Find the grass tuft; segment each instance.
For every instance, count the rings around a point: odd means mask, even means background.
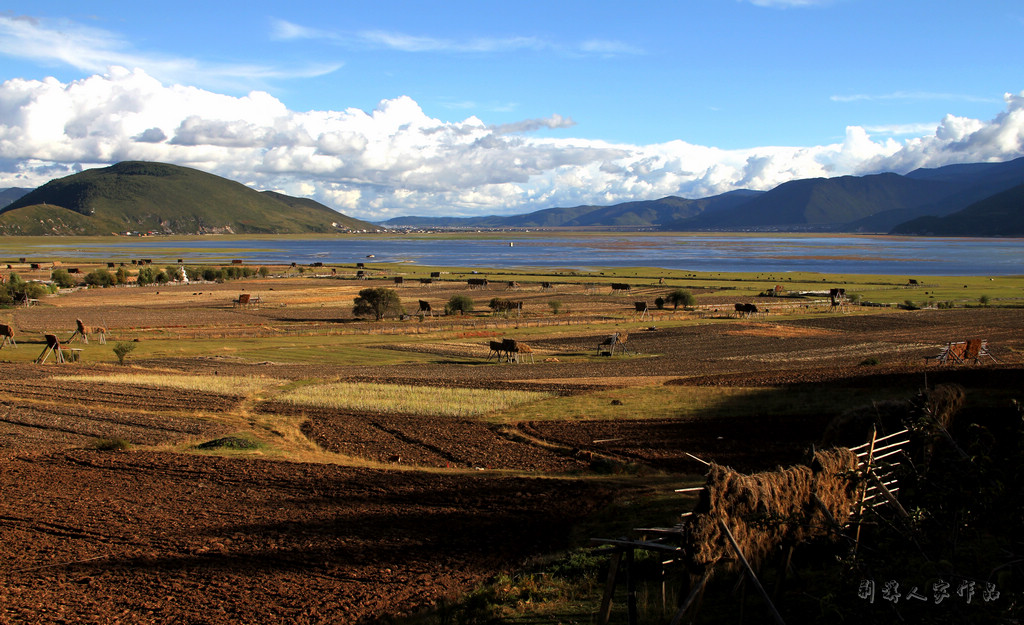
[[[128,450],[131,446],[130,442],[124,438],[100,438],[96,439],[90,444],[90,448],[101,451],[119,451]]]
[[[199,449],[207,450],[216,449],[243,450],[248,450],[259,449],[262,445],[257,441],[246,438],[234,436],[229,436],[216,439],[202,443],[196,446]]]

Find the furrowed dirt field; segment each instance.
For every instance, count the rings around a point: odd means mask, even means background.
[[[294,277],[215,284],[81,290],[43,299],[38,306],[0,311],[0,321],[14,326],[17,344],[0,350],[0,623],[357,623],[404,614],[450,599],[523,560],[566,547],[570,528],[630,490],[617,476],[655,474],[693,480],[704,468],[693,456],[752,472],[801,461],[832,418],[875,397],[910,397],[926,384],[956,381],[982,402],[1024,389],[1024,307],[909,311],[853,307],[845,315],[822,305],[774,306],[775,313],[742,319],[725,313],[730,296],[706,289],[693,312],[657,311],[652,320],[632,313],[634,295],[653,297],[668,290],[649,286],[628,297],[562,284],[557,295],[567,311],[554,316],[539,285],[516,290],[469,291],[462,282],[396,288],[407,311],[429,299],[437,312],[454,293],[474,297],[478,313],[377,322],[352,318],[352,300],[361,288],[392,283]],[[288,390],[337,382],[544,393],[521,408],[458,417],[284,401]],[[67,340],[77,320],[106,327],[107,344],[75,342],[81,362],[34,364],[48,332]],[[928,363],[947,342],[985,338],[993,358],[957,366]],[[490,354],[489,341],[513,338],[531,346],[534,362],[507,363]],[[494,296],[525,301],[522,317],[491,316],[486,304]],[[624,353],[598,357],[597,344],[614,332],[628,333]],[[230,301],[243,292],[261,294],[261,307],[234,307]],[[111,349],[119,342],[136,346],[121,367]],[[96,450],[97,439],[125,441],[128,451]],[[252,449],[231,447],[238,440],[253,442]]]

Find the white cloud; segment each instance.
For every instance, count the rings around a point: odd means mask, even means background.
[[[534,136],[531,130],[571,128],[572,119],[560,115],[492,126],[475,117],[450,122],[427,116],[412,98],[402,97],[382,101],[374,110],[292,111],[274,97],[258,90],[240,98],[188,86],[166,85],[143,71],[113,68],[107,73],[68,83],[14,79],[0,84],[0,186],[34,186],[81,169],[127,160],[151,160],[191,166],[265,189],[312,197],[358,218],[379,219],[405,214],[440,215],[509,214],[556,206],[603,204],[676,195],[697,198],[740,188],[768,189],[795,178],[908,170],[964,162],[1004,160],[1024,155],[1024,95],[1007,94],[1005,110],[989,122],[949,115],[927,132],[901,142],[894,139],[892,129],[876,138],[869,129],[851,125],[840,143],[807,147],[770,146],[728,150],[676,141],[647,145],[614,144],[602,141]]]
[[[52,65],[64,64],[89,73],[106,72],[111,66],[144,67],[149,74],[167,82],[182,82],[226,88],[247,89],[268,79],[288,79],[313,77],[332,73],[341,67],[342,63],[317,63],[294,67],[251,64],[218,64],[204,63],[191,58],[142,52],[137,50],[115,33],[70,22],[56,22],[34,18],[0,15],[0,54]]]
[[[531,50],[535,51],[548,50],[575,55],[596,55],[609,57],[614,56],[643,54],[642,49],[622,41],[599,39],[591,39],[573,44],[552,42],[534,36],[480,37],[465,39],[455,39],[384,30],[366,30],[355,32],[333,31],[310,27],[279,19],[271,20],[270,37],[278,41],[317,40],[350,47],[392,50],[413,53],[435,52],[440,53],[504,53]]]

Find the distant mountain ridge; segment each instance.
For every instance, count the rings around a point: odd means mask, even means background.
[[[538,227],[565,227],[640,228],[666,230],[723,231],[728,230],[842,232],[890,232],[904,222],[924,216],[941,217],[964,209],[977,202],[1024,183],[1024,157],[1009,162],[960,164],[912,171],[904,175],[892,173],[794,180],[765,192],[741,190],[695,200],[672,196],[655,200],[627,202],[610,206],[585,206],[546,209],[522,215],[461,218],[398,217],[382,222],[385,227],[527,228]]]
[[[977,202],[960,211],[941,217],[928,216],[917,218],[901,224],[894,228],[892,234],[899,234],[941,236],[965,236],[988,237],[994,236],[1015,237],[1024,237],[1024,184],[1022,184]]]
[[[292,197],[273,192],[259,192],[240,183],[191,168],[161,163],[127,161],[105,168],[92,169],[54,180],[22,196],[0,210],[0,233],[7,235],[104,235],[129,231],[186,234],[211,233],[296,233],[335,232],[340,229],[369,230],[379,229],[375,225],[348,217],[312,200]]]
[[[0,210],[32,191],[32,189],[15,187],[0,189]]]

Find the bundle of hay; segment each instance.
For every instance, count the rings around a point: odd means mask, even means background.
[[[723,466],[712,464],[697,507],[690,519],[685,548],[693,571],[702,571],[722,560],[735,557],[719,522],[724,522],[749,562],[756,567],[783,544],[795,544],[831,533],[832,519],[841,524],[848,519],[854,503],[856,491],[852,475],[857,465],[856,455],[847,448],[815,453],[814,467],[800,465],[746,476]]]

